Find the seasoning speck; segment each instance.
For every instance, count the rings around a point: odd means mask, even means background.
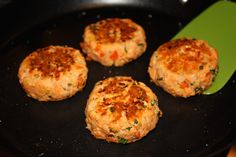
[[[148,14],[148,18],[152,18],[153,17],[152,14]]]
[[[190,153],[190,149],[186,149],[187,154],[189,151]]]
[[[81,13],[84,17],[86,14],[86,12],[84,11]]]
[[[115,107],[110,107],[110,112],[114,112],[115,111]]]
[[[202,70],[203,69],[203,65],[200,65],[199,68],[199,70]]]
[[[38,153],[38,157],[44,156],[45,154],[44,153],[40,153],[39,155]]]
[[[203,132],[204,134],[208,134],[209,130],[208,132],[208,129],[204,129]]]
[[[26,44],[30,44],[30,41],[28,40],[26,40]]]
[[[58,27],[57,26],[57,24],[55,23],[51,26],[54,28]]]
[[[183,24],[180,22],[178,22],[179,29],[180,28],[182,28]]]
[[[188,1],[189,0],[179,0],[180,4],[185,5]]]
[[[48,30],[45,32],[49,35],[53,34],[52,33],[52,32]]]

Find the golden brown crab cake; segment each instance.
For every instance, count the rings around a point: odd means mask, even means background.
[[[135,59],[136,59],[144,53],[146,49],[147,44],[146,43],[146,38],[145,33],[142,27],[134,22],[130,19],[109,18],[89,25],[85,28],[84,35],[84,41],[81,45],[83,52],[87,54],[87,57],[100,63],[105,66],[122,66],[127,63]]]
[[[146,135],[155,128],[158,121],[162,114],[158,106],[158,100],[156,96],[149,87],[148,87],[143,83],[134,81],[131,77],[119,76],[111,77],[101,81],[97,82],[94,88],[89,97],[85,111],[87,127],[91,132],[97,139],[103,139],[109,142],[122,143],[130,143],[140,139]]]
[[[38,49],[27,56],[20,65],[18,73],[19,81],[22,86],[26,92],[28,96],[36,99],[40,101],[56,101],[60,100],[65,99],[72,96],[77,92],[83,89],[86,83],[88,70],[86,66],[85,60],[80,51],[70,47],[64,46],[66,47],[60,46],[49,46],[44,48]]]
[[[185,97],[185,98],[197,94],[201,93],[209,87],[212,83],[217,74],[218,68],[218,54],[216,50],[212,47],[205,41],[196,39],[182,38],[183,39],[178,39],[167,42],[160,46],[153,54],[151,58],[148,70],[150,76],[152,81],[157,85],[161,87],[166,91],[174,96]]]

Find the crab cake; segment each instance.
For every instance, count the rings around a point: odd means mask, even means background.
[[[217,74],[218,68],[218,55],[216,49],[212,48],[206,41],[186,38],[181,38],[183,39],[178,39],[167,42],[160,46],[153,54],[151,58],[148,70],[150,76],[152,81],[157,85],[161,87],[166,91],[174,96],[183,97],[187,97],[202,93],[205,90],[211,85],[213,81]]]
[[[122,66],[127,63],[131,61],[136,59],[144,53],[146,49],[146,38],[145,33],[142,27],[134,22],[130,19],[109,18],[104,20],[99,21],[96,23],[88,25],[85,29],[84,36],[84,41],[81,45],[83,52],[87,54],[87,57],[100,63],[105,66]]]
[[[85,60],[80,51],[70,47],[56,46],[49,46],[44,48],[38,49],[27,56],[20,65],[18,73],[19,81],[22,86],[26,92],[28,96],[36,99],[40,101],[56,101],[60,100],[65,99],[74,95],[78,91],[82,90],[86,82],[88,69],[87,69]]]
[[[124,143],[122,144],[133,142],[140,139],[149,133],[148,132],[154,129],[162,113],[158,107],[158,100],[156,96],[149,87],[147,87],[144,83],[135,81],[130,77],[119,76],[115,77],[111,77],[101,81],[97,82],[94,88],[89,97],[85,111],[87,127],[91,132],[97,139],[103,139],[109,142]]]

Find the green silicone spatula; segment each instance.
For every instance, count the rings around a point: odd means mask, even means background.
[[[228,1],[218,1],[204,11],[198,16],[183,28],[174,38],[189,37],[193,38],[207,40],[210,45],[218,50],[219,60],[219,71],[217,76],[215,80],[210,88],[203,93],[206,94],[212,94],[220,90],[227,82],[236,70],[236,3]]]

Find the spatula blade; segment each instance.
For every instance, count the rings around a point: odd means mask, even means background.
[[[218,50],[219,60],[219,71],[217,76],[211,87],[204,92],[204,94],[213,94],[220,90],[227,82],[236,70],[236,3],[228,1],[218,1],[203,12],[183,28],[174,38],[189,37],[193,38],[207,40],[210,45]]]

